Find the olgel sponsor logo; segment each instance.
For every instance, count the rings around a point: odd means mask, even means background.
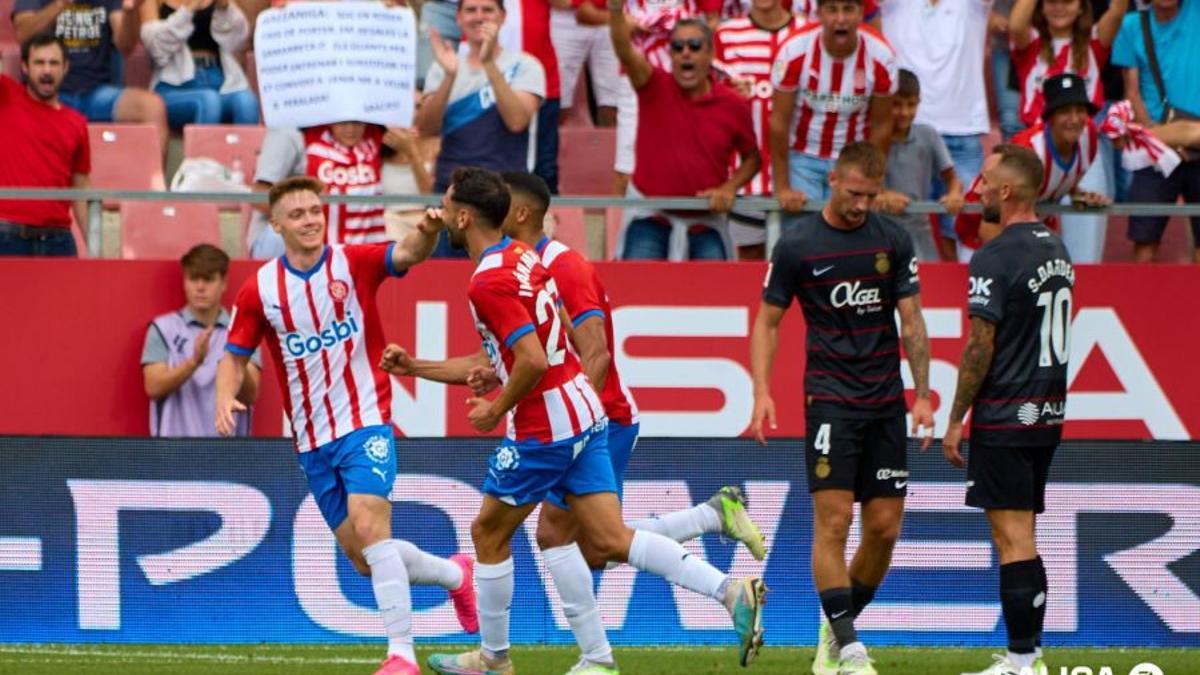
[[[861,281],[839,283],[831,290],[830,301],[835,308],[852,307],[875,307],[881,305],[882,301],[879,287],[872,287],[864,288]]]
[[[322,331],[307,335],[296,332],[287,334],[284,339],[284,345],[290,355],[294,357],[303,357],[314,354],[350,339],[360,330],[353,315],[347,317],[346,321],[335,321]]]
[[[892,478],[907,478],[909,475],[909,471],[902,469],[897,469],[883,468],[878,470],[876,476],[877,480],[888,480]]]
[[[327,184],[343,186],[370,185],[379,183],[379,178],[374,169],[368,165],[358,165],[350,167],[340,166],[333,162],[328,160],[319,164],[317,172],[317,178]]]

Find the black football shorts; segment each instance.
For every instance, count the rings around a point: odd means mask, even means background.
[[[856,501],[866,502],[875,497],[902,497],[906,495],[908,482],[907,439],[904,415],[897,415],[879,419],[853,419],[810,416],[807,420],[806,447],[807,478],[810,492],[828,489],[853,490]]]
[[[991,444],[985,439],[973,437],[968,446],[968,478],[965,504],[969,506],[985,509],[1026,510],[1041,514],[1045,509],[1045,491],[1048,479],[1048,472],[1057,446],[1014,447]]]

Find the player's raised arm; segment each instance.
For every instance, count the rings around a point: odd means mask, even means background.
[[[930,397],[929,377],[930,345],[919,294],[901,298],[896,305],[900,316],[901,334],[905,354],[914,380],[915,398],[911,411],[912,419],[912,434],[916,436],[922,427],[926,432],[920,443],[922,451],[927,450],[932,441],[934,425]]]
[[[497,426],[502,418],[535,388],[550,367],[545,350],[540,342],[536,330],[523,335],[511,344],[511,350],[514,358],[512,367],[504,386],[498,396],[491,401],[478,397],[467,400],[473,407],[467,418],[475,429],[483,433],[489,432]]]
[[[763,427],[764,419],[773,430],[777,427],[774,403],[770,393],[771,370],[778,343],[779,325],[785,313],[786,309],[765,301],[760,304],[751,335],[751,369],[754,392],[754,404],[751,431],[760,444],[767,444]]]
[[[246,412],[246,406],[238,400],[238,395],[241,391],[245,380],[249,356],[243,355],[228,351],[224,355],[218,365],[216,380],[216,402],[215,425],[218,432],[223,436],[232,436],[236,429],[236,420],[235,413]]]
[[[989,371],[994,353],[996,324],[984,318],[976,316],[971,318],[967,344],[962,355],[954,400],[950,415],[950,420],[943,442],[943,451],[948,460],[955,466],[961,468],[965,466],[965,462],[959,450],[963,431],[963,421],[967,412],[972,406],[986,376]]]
[[[439,233],[445,228],[441,209],[427,208],[423,220],[391,249],[391,263],[394,269],[398,273],[428,258],[436,247]]]
[[[379,367],[388,373],[399,376],[412,376],[432,381],[460,385],[466,384],[472,368],[489,366],[489,362],[483,350],[472,354],[441,360],[414,359],[404,348],[394,344],[388,344],[383,351]]]

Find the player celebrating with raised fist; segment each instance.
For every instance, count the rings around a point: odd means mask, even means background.
[[[545,268],[536,249],[506,237],[501,229],[510,207],[510,190],[498,173],[476,168],[458,168],[443,202],[450,240],[466,248],[477,266],[468,289],[469,302],[483,345],[483,354],[441,362],[435,379],[464,385],[475,365],[491,365],[504,383],[495,399],[472,398],[469,421],[481,433],[491,432],[505,418],[508,432],[491,458],[483,487],[484,499],[471,530],[476,549],[481,648],[464,654],[431,656],[429,666],[438,673],[461,675],[505,675],[514,672],[509,655],[508,626],[514,587],[511,537],[533,508],[551,496],[569,506],[581,532],[603,561],[625,562],[725,604],[739,637],[741,665],[748,665],[762,644],[761,612],[766,589],[760,578],[732,579],[687,551],[678,543],[655,532],[631,530],[622,522],[614,475],[608,451],[607,419],[601,402],[567,342],[556,285]],[[381,366],[394,369],[407,354],[390,344]],[[614,668],[599,669],[585,661],[573,672],[613,672]],[[586,563],[576,555],[576,566]]]
[[[360,245],[325,245],[325,213],[319,196],[325,185],[310,177],[292,177],[274,184],[269,193],[270,223],[283,239],[285,254],[262,265],[238,291],[225,354],[217,369],[216,427],[222,435],[230,435],[236,426],[235,415],[246,408],[236,400],[251,353],[265,337],[274,359],[299,461],[321,513],[357,572],[370,577],[388,637],[388,656],[376,675],[420,675],[413,648],[410,584],[437,584],[449,590],[460,621],[467,632],[478,631],[470,557],[460,554],[446,560],[425,553],[409,542],[391,538],[391,493],[396,476],[395,442],[391,425],[391,385],[388,375],[373,368],[383,350],[383,335],[374,295],[385,278],[403,276],[408,268],[430,256],[443,225],[434,211],[401,242]]]

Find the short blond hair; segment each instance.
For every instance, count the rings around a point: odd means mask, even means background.
[[[326,190],[326,186],[314,177],[297,175],[286,178],[272,185],[268,194],[269,211],[273,211],[276,204],[286,195],[297,192],[308,191],[319,196]]]

